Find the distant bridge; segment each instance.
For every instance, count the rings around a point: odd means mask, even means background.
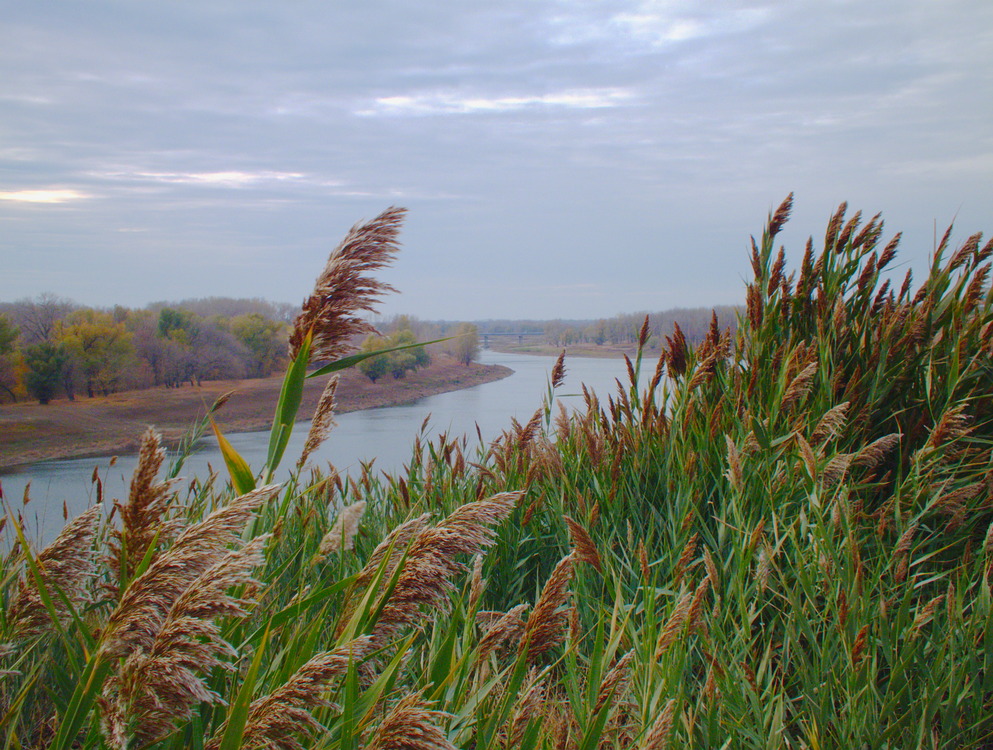
[[[544,332],[488,332],[480,334],[482,341],[482,345],[484,349],[489,349],[490,343],[490,337],[517,337],[517,341],[518,345],[523,345],[524,338],[544,337]]]

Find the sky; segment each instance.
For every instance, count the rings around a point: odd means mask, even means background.
[[[381,278],[402,291],[383,302],[382,314],[408,313],[424,319],[549,318],[585,319],[676,307],[740,303],[749,272],[747,242],[789,192],[796,192],[794,217],[781,237],[794,264],[808,235],[821,238],[828,218],[842,200],[869,215],[882,211],[887,231],[905,233],[896,271],[926,267],[935,234],[954,221],[956,240],[993,228],[993,3],[985,0],[794,0],[783,2],[640,0],[318,0],[173,0],[155,3],[116,0],[0,2],[0,302],[51,293],[94,307],[211,296],[256,297],[297,304],[307,296],[329,253],[351,225],[395,204],[409,208],[401,256]]]

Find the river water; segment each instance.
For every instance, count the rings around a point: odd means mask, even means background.
[[[484,364],[502,364],[514,370],[512,375],[499,381],[424,398],[408,404],[347,413],[336,417],[337,425],[321,448],[311,456],[310,464],[324,467],[329,461],[343,473],[358,472],[360,462],[375,459],[374,469],[395,472],[410,460],[413,441],[427,418],[429,439],[446,432],[451,436],[469,435],[471,445],[478,443],[477,428],[487,444],[511,425],[511,417],[525,423],[541,404],[555,358],[483,351],[479,359]],[[111,468],[110,457],[47,461],[1,473],[0,480],[5,498],[11,506],[20,508],[25,486],[30,482],[30,503],[22,509],[30,539],[49,541],[63,525],[63,502],[72,518],[94,501],[95,491],[91,478],[95,467],[103,480],[105,499],[124,498],[138,458],[121,454]],[[583,382],[603,399],[616,391],[615,377],[625,384],[629,381],[623,359],[566,358],[566,378],[556,397],[571,409],[582,405],[581,388]],[[184,465],[181,476],[206,478],[213,467],[224,479],[227,475],[215,439],[205,438]],[[226,437],[253,468],[258,469],[265,461],[269,432],[230,433]],[[298,423],[285,453],[283,474],[276,479],[284,479],[301,453],[310,424]],[[646,361],[642,375],[642,385],[651,377],[655,361]]]

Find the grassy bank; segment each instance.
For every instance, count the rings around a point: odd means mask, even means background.
[[[202,386],[173,389],[148,389],[74,401],[57,400],[45,406],[34,403],[0,405],[0,469],[55,458],[69,458],[137,452],[141,434],[148,425],[156,427],[168,445],[174,445],[219,397],[230,395],[215,417],[227,433],[270,429],[274,407],[282,385],[282,377],[234,381],[205,381]],[[356,370],[343,371],[337,393],[338,413],[407,403],[424,397],[490,382],[507,376],[512,371],[500,366],[486,366],[474,363],[467,368],[445,355],[437,355],[432,364],[401,379],[380,378],[374,384]],[[300,414],[308,418],[315,410],[329,376],[308,381],[304,389]]]
[[[722,748],[987,748],[993,736],[993,369],[993,298],[988,281],[991,246],[975,236],[955,250],[942,241],[927,279],[890,282],[884,272],[897,252],[878,223],[839,213],[794,273],[773,248],[789,209],[784,203],[754,249],[747,310],[734,337],[716,328],[695,350],[674,329],[659,361],[633,361],[656,372],[650,388],[587,396],[586,408],[570,417],[554,405],[558,372],[530,423],[515,424],[479,455],[454,435],[416,444],[403,475],[341,478],[304,468],[286,485],[235,493],[221,483],[178,488],[161,479],[157,441],[150,435],[118,530],[97,506],[79,519],[44,553],[5,559],[2,582],[0,725],[8,747],[315,748]]]

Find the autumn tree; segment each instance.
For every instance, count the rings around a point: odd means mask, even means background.
[[[382,355],[370,358],[359,363],[358,368],[373,382],[385,374],[390,374],[396,379],[404,378],[407,373],[430,363],[430,357],[422,345],[397,351],[385,351]],[[418,342],[413,332],[408,329],[401,329],[385,338],[373,335],[366,338],[359,350],[363,352],[370,352],[414,345]]]
[[[287,327],[285,323],[268,319],[261,314],[253,312],[235,317],[229,322],[229,330],[244,347],[247,353],[246,362],[248,376],[260,378],[267,376],[278,370],[285,361],[286,349]]]
[[[455,338],[451,342],[451,353],[459,362],[466,366],[478,358],[480,349],[478,330],[477,326],[471,323],[461,323],[454,333]]]
[[[66,370],[78,371],[86,390],[87,396],[91,398],[99,391],[105,395],[122,388],[127,381],[128,373],[135,368],[136,358],[130,335],[122,322],[116,322],[113,314],[90,309],[81,309],[71,313],[56,325],[55,338],[63,345],[68,357]],[[66,382],[67,395],[72,398],[72,386]]]

